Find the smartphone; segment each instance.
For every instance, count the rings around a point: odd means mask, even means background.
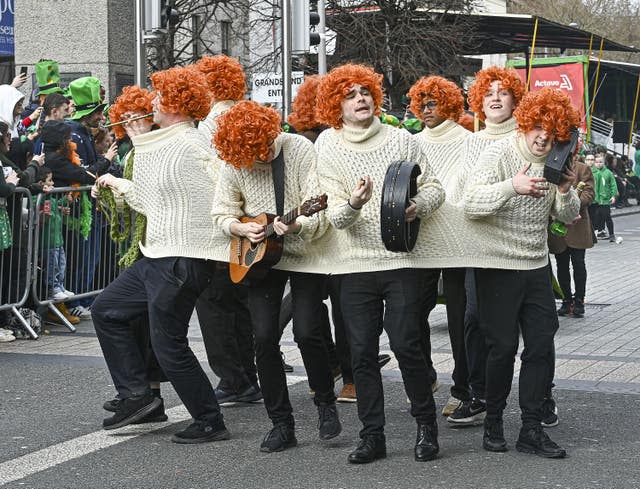
[[[5,177],[7,177],[11,172],[12,174],[13,170],[11,167],[7,167],[3,166],[2,169]]]
[[[28,67],[26,66],[22,66],[20,70],[20,74],[23,76],[26,76],[28,71]]]

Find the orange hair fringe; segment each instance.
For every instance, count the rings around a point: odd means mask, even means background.
[[[499,81],[502,88],[511,91],[514,99],[514,106],[517,107],[525,94],[525,88],[524,84],[514,69],[492,66],[477,72],[475,76],[475,81],[468,91],[468,100],[469,108],[477,115],[479,119],[484,121],[487,118],[483,111],[483,100],[489,90],[491,83],[495,81]]]
[[[463,113],[464,107],[464,98],[459,87],[455,83],[440,76],[421,77],[409,90],[410,104],[411,112],[417,116],[420,120],[424,120],[423,107],[425,98],[432,98],[438,103],[437,112],[439,116],[449,120],[457,121]]]
[[[150,77],[154,89],[160,92],[161,98],[160,109],[168,113],[179,113],[197,120],[202,120],[208,115],[211,104],[211,97],[205,76],[198,71],[191,68],[176,67],[154,73]]]
[[[527,93],[514,112],[514,116],[518,124],[518,132],[526,133],[534,129],[538,123],[549,135],[553,134],[556,140],[565,141],[569,139],[571,127],[577,127],[580,123],[580,116],[578,111],[572,104],[570,97],[563,91],[551,88],[544,88],[539,91]]]

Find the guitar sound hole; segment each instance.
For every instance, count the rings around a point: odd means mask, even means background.
[[[252,243],[246,253],[244,262],[246,266],[251,266],[255,260],[257,256],[259,249],[262,244],[260,243]]]

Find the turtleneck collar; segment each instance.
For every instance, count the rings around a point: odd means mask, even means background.
[[[374,116],[370,125],[366,128],[360,128],[343,125],[342,129],[339,130],[344,140],[349,143],[357,145],[361,143],[367,142],[368,145],[374,143],[379,135],[385,131],[381,130],[383,126],[379,118]]]
[[[547,155],[541,156],[537,156],[533,155],[527,146],[524,135],[519,132],[516,136],[516,144],[518,150],[527,162],[531,162],[533,164],[544,165]]]
[[[515,131],[517,127],[517,123],[514,117],[510,117],[509,119],[500,123],[492,123],[488,121],[485,121],[485,135],[496,139],[500,139],[507,136]]]
[[[430,143],[448,143],[458,138],[469,135],[469,132],[464,128],[452,120],[446,120],[434,128],[431,128],[425,126],[423,130],[420,134]]]
[[[168,143],[175,137],[181,133],[191,128],[195,127],[193,121],[186,121],[173,124],[165,128],[150,131],[150,132],[138,135],[131,138],[133,144],[137,151],[142,150],[144,146]]]
[[[210,111],[210,115],[215,116],[220,114],[230,109],[236,102],[232,100],[225,100],[219,101],[214,103]]]

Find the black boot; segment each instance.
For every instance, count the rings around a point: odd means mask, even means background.
[[[378,435],[364,435],[357,447],[348,457],[348,462],[356,464],[363,464],[372,462],[377,459],[386,458],[386,443],[384,434]]]
[[[335,403],[330,404],[322,404],[318,406],[318,411],[319,417],[318,421],[319,437],[323,440],[329,440],[339,435],[342,429]]]
[[[552,441],[541,426],[535,426],[527,428],[522,427],[516,445],[516,449],[521,452],[534,454],[548,458],[564,458],[567,452]]]
[[[504,452],[508,450],[503,431],[503,424],[502,419],[485,418],[484,423],[483,448],[488,451],[497,452]]]
[[[559,316],[566,316],[570,313],[571,307],[571,300],[569,299],[563,299],[561,307],[557,310],[558,317]]]
[[[582,299],[575,298],[573,304],[572,313],[574,317],[583,317],[585,311],[584,307],[584,303]]]
[[[437,439],[438,433],[438,428],[436,422],[428,424],[418,424],[417,429],[416,445],[414,450],[415,456],[415,460],[420,462],[434,460],[439,451],[439,447]]]
[[[274,425],[264,438],[259,451],[266,453],[279,452],[289,448],[297,446],[297,440],[295,436],[295,430],[293,425],[284,423]]]

